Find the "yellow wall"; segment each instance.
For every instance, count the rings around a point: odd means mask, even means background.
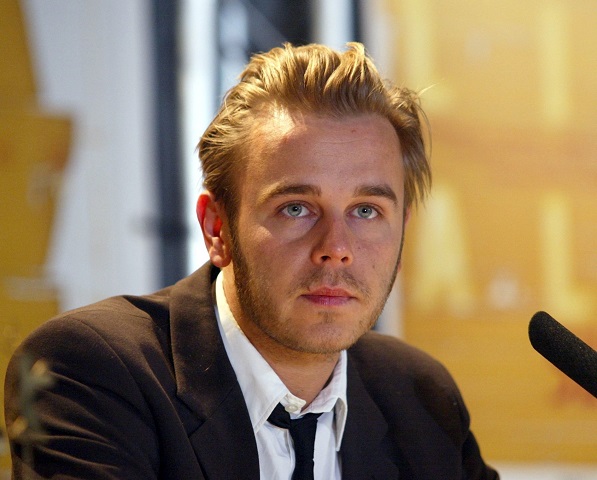
[[[473,426],[487,458],[502,461],[597,462],[597,400],[566,378],[531,348],[527,335],[528,322],[535,311],[545,310],[597,348],[597,54],[597,10],[593,1],[545,1],[385,0],[394,25],[388,47],[393,50],[392,77],[414,88],[432,87],[422,97],[431,124],[434,183],[432,196],[408,226],[404,260],[405,338],[442,359],[457,379],[473,416]]]
[[[0,385],[4,385],[4,376],[8,360],[14,349],[31,330],[58,312],[56,291],[44,276],[44,267],[51,231],[61,172],[66,161],[70,142],[71,126],[68,119],[51,116],[40,111],[36,105],[35,86],[26,36],[18,1],[2,0],[0,4],[0,36],[3,40],[0,46],[0,310]],[[8,452],[0,450],[0,469],[9,467]],[[0,423],[4,432],[3,408],[0,408]],[[3,388],[0,388],[0,402],[3,406]]]

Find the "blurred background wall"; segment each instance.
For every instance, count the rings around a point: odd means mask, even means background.
[[[238,0],[6,0],[1,3],[0,148],[0,211],[1,267],[0,366],[3,373],[9,353],[27,332],[55,313],[120,293],[146,293],[198,268],[207,259],[193,210],[202,180],[194,148],[226,89],[234,82],[250,52],[266,50],[287,40],[296,43],[319,41],[339,48],[349,40],[362,40],[386,76],[415,89],[424,89],[423,104],[431,125],[434,185],[431,197],[408,226],[404,270],[379,327],[429,351],[446,364],[463,390],[486,459],[501,467],[503,479],[597,479],[597,401],[560,374],[529,347],[526,332],[529,319],[536,310],[547,310],[589,343],[597,347],[597,115],[596,111],[597,35],[594,31],[597,11],[590,0],[503,2],[452,0],[314,0],[310,1]],[[5,450],[1,465],[8,466]]]
[[[597,462],[597,400],[555,370],[532,350],[527,339],[528,320],[538,310],[548,311],[593,346],[597,347],[597,126],[596,66],[597,36],[588,25],[597,20],[594,2],[572,1],[481,2],[425,0],[385,1],[386,20],[394,26],[386,40],[393,50],[390,75],[418,88],[429,88],[423,96],[433,139],[432,157],[435,179],[432,197],[408,227],[403,277],[403,330],[405,338],[440,357],[455,376],[473,413],[473,427],[488,457],[508,462]]]

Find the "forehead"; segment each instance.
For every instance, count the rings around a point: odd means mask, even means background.
[[[399,169],[403,166],[400,143],[397,134],[389,120],[377,114],[359,114],[349,115],[339,118],[330,116],[279,109],[273,109],[258,115],[252,130],[251,145],[247,160],[252,167],[278,160],[284,163],[284,156],[288,168],[296,167],[310,161],[323,167],[338,168],[344,163],[349,163],[360,155],[373,160],[383,158]],[[326,159],[332,162],[327,165]]]

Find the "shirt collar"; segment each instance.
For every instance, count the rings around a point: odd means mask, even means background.
[[[244,334],[234,317],[231,311],[224,292],[223,283],[223,272],[220,272],[216,280],[216,317],[227,354],[235,372],[247,406],[254,432],[261,428],[277,404],[282,403],[293,416],[310,412],[322,413],[334,410],[335,420],[336,451],[340,448],[346,422],[348,408],[346,395],[347,375],[347,351],[342,351],[332,374],[330,381],[304,412],[300,412],[306,402],[292,394],[278,376]]]

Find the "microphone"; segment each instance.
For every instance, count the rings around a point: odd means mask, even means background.
[[[532,316],[529,326],[529,338],[533,348],[561,371],[597,398],[597,352],[545,312],[541,311]]]

